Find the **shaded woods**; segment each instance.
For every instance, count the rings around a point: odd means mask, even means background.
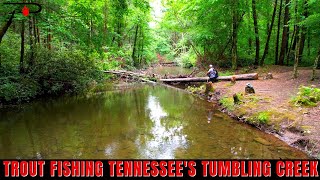
[[[29,0],[24,0],[25,3],[34,2],[41,4],[43,10],[39,13],[32,13],[24,17],[20,10],[25,6],[21,4],[5,4],[6,0],[0,0],[0,100],[0,104],[27,101],[35,97],[58,95],[81,92],[91,85],[103,79],[101,70],[112,69],[120,67],[140,67],[152,59],[148,53],[150,44],[150,34],[148,24],[151,18],[149,2],[139,0],[131,1],[121,0],[77,1],[73,0],[69,1]],[[31,13],[39,7],[27,3]],[[17,0],[13,0],[9,2],[22,2]]]

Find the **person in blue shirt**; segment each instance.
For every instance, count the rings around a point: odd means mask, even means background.
[[[208,77],[209,77],[209,81],[213,83],[214,82],[215,82],[218,76],[218,74],[216,70],[214,69],[212,65],[209,65],[209,69],[210,68],[207,73]]]

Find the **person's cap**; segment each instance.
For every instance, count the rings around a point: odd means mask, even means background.
[[[210,65],[208,66],[211,68],[214,66]]]

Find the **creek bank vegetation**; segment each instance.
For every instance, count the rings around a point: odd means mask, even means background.
[[[319,114],[320,101],[319,97],[320,93],[320,84],[317,85],[307,77],[296,80],[290,80],[286,83],[283,82],[289,80],[278,80],[291,74],[291,71],[281,72],[274,71],[272,73],[266,73],[271,71],[265,71],[259,80],[240,82],[242,81],[228,82],[207,83],[195,85],[191,85],[186,88],[187,91],[211,102],[214,102],[216,108],[237,120],[251,125],[261,130],[275,135],[289,144],[307,153],[310,157],[319,158],[319,140],[317,134],[318,127],[317,126]],[[249,82],[252,85],[255,91],[254,93],[249,93],[245,90]],[[304,75],[313,71],[310,69],[301,73]],[[271,74],[276,78],[269,78]]]

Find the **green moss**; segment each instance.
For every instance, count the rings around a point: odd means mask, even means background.
[[[219,101],[222,105],[222,106],[228,109],[229,110],[234,110],[234,105],[233,98],[228,97],[224,97],[219,100]]]
[[[231,87],[235,84],[231,82],[230,83],[226,83],[225,86],[226,87]]]
[[[243,116],[247,114],[247,108],[243,106],[238,106],[234,111],[234,113],[238,116]]]
[[[250,101],[248,102],[256,103],[260,101],[260,98],[255,95],[248,95],[247,97],[246,95],[246,100]]]
[[[268,112],[260,112],[257,116],[257,118],[260,123],[265,124],[269,121],[270,121],[270,116]]]
[[[317,105],[320,100],[320,90],[319,88],[315,88],[303,86],[302,85],[299,89],[299,91],[296,96],[295,96],[291,99],[290,103],[294,104],[296,106],[317,106]]]
[[[265,111],[261,111],[261,112],[256,113],[252,115],[252,116],[248,118],[248,121],[253,123],[256,124],[269,124],[270,120],[270,112]]]

